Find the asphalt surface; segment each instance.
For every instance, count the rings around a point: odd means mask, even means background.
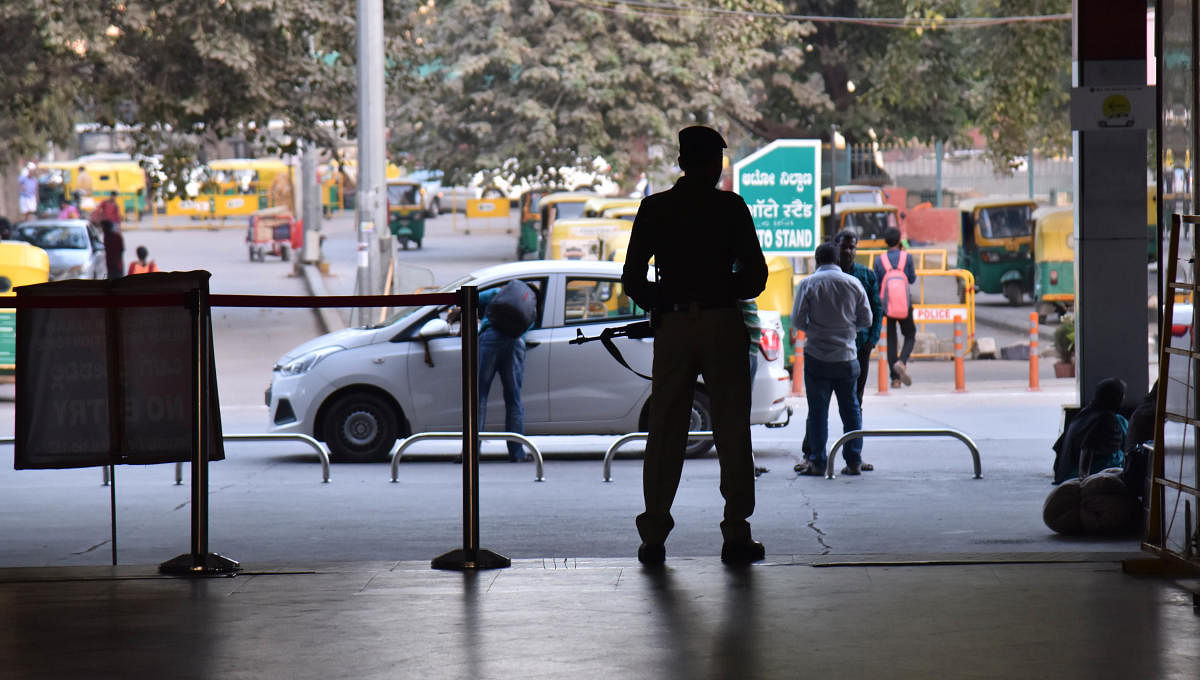
[[[754,533],[776,555],[1113,551],[1137,549],[1135,539],[1066,539],[1053,535],[1041,522],[1040,507],[1050,488],[1051,445],[1061,428],[1063,405],[1075,403],[1075,381],[1052,378],[1051,361],[1041,361],[1037,391],[1030,390],[1027,361],[966,361],[966,392],[955,393],[952,363],[945,361],[913,362],[914,386],[878,394],[873,369],[863,410],[867,428],[951,428],[969,435],[981,453],[982,479],[973,478],[970,452],[960,441],[944,437],[867,440],[863,457],[878,468],[859,477],[803,478],[792,471],[804,433],[804,399],[792,398],[796,414],[787,428],[753,428],[756,462],[768,471],[759,477]],[[462,544],[461,466],[453,464],[454,444],[417,448],[393,485],[386,464],[335,464],[329,484],[323,484],[316,455],[293,444],[228,444],[228,460],[211,465],[211,549],[248,563],[428,559]],[[544,437],[537,440],[547,457],[544,482],[534,482],[534,466],[491,461],[503,453],[502,444],[485,444],[481,476],[481,544],[515,558],[631,556],[637,545],[631,518],[640,510],[640,463],[635,445],[613,463],[613,482],[603,483],[601,456],[613,437]],[[100,470],[17,471],[1,467],[0,566],[104,565],[111,559],[109,488],[100,485]],[[241,230],[126,230],[127,246],[147,245],[162,268],[211,270],[213,292],[304,295],[312,284],[330,294],[353,293],[357,250],[351,218],[342,215],[325,224],[327,275],[298,274],[290,262],[249,263]],[[272,362],[289,348],[322,332],[318,317],[310,311],[218,309],[214,316],[221,412],[226,434],[264,432],[268,413],[262,401]],[[175,486],[172,465],[117,469],[118,560],[123,564],[154,564],[189,550],[190,498],[187,484]],[[461,214],[431,220],[424,247],[397,253],[408,279],[441,283],[475,268],[512,259],[516,236],[500,224],[466,224]],[[713,555],[720,550],[718,467],[713,456],[688,461],[675,508],[677,527],[667,545],[670,555]],[[13,423],[12,385],[0,386],[0,435],[11,435]]]

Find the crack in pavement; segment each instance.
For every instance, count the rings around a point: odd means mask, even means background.
[[[816,535],[816,539],[823,549],[822,555],[828,554],[832,551],[832,547],[827,544],[824,540],[825,533],[815,525],[819,516],[817,511],[813,508],[812,513],[812,520],[807,523],[808,528],[812,530]]]

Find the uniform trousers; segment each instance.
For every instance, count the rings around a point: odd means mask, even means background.
[[[662,544],[675,524],[670,512],[680,481],[692,403],[698,375],[702,375],[712,408],[712,427],[720,468],[720,490],[726,504],[721,529],[725,542],[746,542],[752,539],[747,519],[754,511],[754,476],[751,439],[749,428],[750,386],[747,379],[749,337],[739,309],[729,308],[665,313],[655,334],[648,432],[643,471],[643,486],[646,511],[635,519],[643,543]]]

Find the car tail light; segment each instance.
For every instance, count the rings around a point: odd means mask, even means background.
[[[759,344],[761,353],[767,361],[773,361],[779,357],[781,346],[781,340],[780,335],[776,330],[768,328],[763,328]]]
[[[982,260],[987,263],[996,263],[1001,260],[1001,256],[999,253],[990,251],[985,251],[980,254]]]
[[[1172,335],[1175,337],[1181,337],[1187,334],[1190,329],[1189,324],[1172,324]]]

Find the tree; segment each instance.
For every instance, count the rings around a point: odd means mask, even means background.
[[[723,16],[685,10],[648,11],[588,3],[552,3],[547,0],[454,0],[436,6],[423,4],[416,10],[411,38],[422,46],[411,63],[391,71],[390,144],[394,155],[406,154],[423,164],[444,170],[451,181],[461,181],[477,170],[507,168],[518,176],[554,181],[550,171],[604,156],[618,173],[630,181],[648,165],[657,148],[672,162],[675,131],[691,123],[710,123],[727,129],[730,121],[757,121],[760,90],[750,72],[795,67],[804,55],[798,47],[764,50],[768,36],[780,44],[799,43],[805,25],[776,19]],[[720,7],[778,12],[780,5],[770,0],[725,0]]]
[[[0,163],[6,164],[43,151],[48,140],[66,146],[78,121],[129,125],[139,153],[162,154],[166,171],[172,176],[200,156],[203,140],[242,136],[271,150],[290,150],[298,138],[333,145],[335,133],[328,122],[346,120],[353,111],[354,76],[352,59],[319,59],[315,53],[352,53],[353,17],[344,14],[344,4],[333,0],[219,0],[211,2],[124,0],[66,4],[42,0],[10,1],[0,6],[0,31],[12,69],[0,71],[0,132],[8,142],[0,151]],[[283,121],[283,137],[269,139],[264,133],[272,120]],[[399,41],[391,47],[402,52]]]

